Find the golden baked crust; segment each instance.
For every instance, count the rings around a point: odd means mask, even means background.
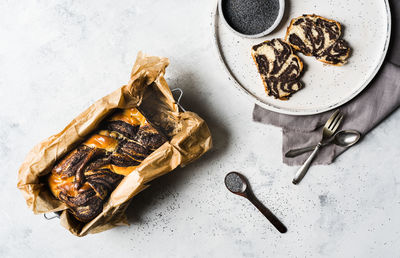
[[[303,69],[303,63],[299,57],[293,53],[293,51],[289,44],[280,39],[274,39],[272,40],[263,42],[252,47],[251,53],[264,85],[265,90],[267,94],[281,100],[287,100],[294,93],[303,88],[302,84],[299,80],[299,78]]]
[[[149,155],[166,141],[165,137],[149,124],[145,117],[135,108],[130,109],[119,110],[104,123],[101,128],[94,133],[83,143],[56,164],[52,170],[48,180],[50,190],[56,197],[66,203],[71,213],[80,221],[85,222],[89,221],[99,214],[102,210],[103,204],[110,194],[123,178],[131,172]]]
[[[334,20],[329,19],[313,14],[311,15],[305,15],[292,19],[289,26],[286,31],[285,40],[288,43],[296,50],[308,56],[315,56],[320,61],[332,65],[340,66],[346,63],[351,50],[347,42],[342,39],[342,28],[340,23]]]

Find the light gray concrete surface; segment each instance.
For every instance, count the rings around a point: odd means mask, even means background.
[[[253,104],[235,89],[219,63],[211,39],[211,13],[216,1],[64,1],[34,0],[29,1],[0,1],[0,162],[2,166],[0,180],[0,257],[305,257],[397,257],[400,253],[400,142],[397,135],[400,124],[400,113],[396,112],[332,165],[312,167],[304,181],[296,187],[290,182],[297,168],[283,165],[281,159],[281,129],[251,122]],[[207,121],[213,134],[214,148],[198,161],[155,181],[152,186],[134,199],[127,213],[131,225],[80,238],[75,237],[62,227],[56,219],[48,221],[30,211],[16,186],[18,169],[28,151],[41,140],[59,131],[74,117],[96,100],[127,82],[131,68],[139,49],[148,54],[169,57],[171,64],[167,69],[166,78],[171,88],[180,87],[185,91],[183,105],[189,110],[195,111]],[[240,171],[248,177],[255,193],[288,227],[288,233],[280,235],[249,202],[226,191],[223,182],[225,174],[233,170]]]

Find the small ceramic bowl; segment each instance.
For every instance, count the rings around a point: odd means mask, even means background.
[[[241,36],[241,37],[250,38],[257,38],[265,36],[272,32],[279,24],[282,20],[285,8],[285,0],[279,0],[279,11],[276,19],[272,25],[264,31],[260,33],[256,34],[244,34],[239,32],[232,27],[227,21],[222,10],[222,2],[228,0],[219,0],[218,4],[218,8],[219,14],[222,19],[227,26],[235,33]]]

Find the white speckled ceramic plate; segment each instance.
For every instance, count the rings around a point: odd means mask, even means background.
[[[281,113],[295,115],[305,115],[321,113],[335,108],[349,101],[361,92],[375,76],[383,62],[389,45],[391,26],[391,18],[388,0],[314,0],[290,1],[286,0],[286,13],[281,23],[273,33],[261,38],[255,39],[242,38],[230,30],[218,15],[218,9],[214,10],[213,17],[214,38],[219,57],[235,86],[264,108]],[[287,26],[292,18],[298,17],[303,14],[315,14],[339,21],[343,27],[343,38],[352,46],[352,54],[347,65],[340,67],[325,65],[314,58],[298,54],[305,64],[304,72],[301,79],[304,84],[305,88],[296,93],[287,101],[277,100],[265,94],[264,87],[251,56],[251,47],[256,44],[272,38],[284,38]]]

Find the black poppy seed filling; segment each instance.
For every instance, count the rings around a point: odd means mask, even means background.
[[[279,0],[222,0],[221,6],[223,14],[227,22],[232,28],[240,33],[247,35],[253,35],[261,33],[273,25],[278,15],[280,6],[279,5]]]

